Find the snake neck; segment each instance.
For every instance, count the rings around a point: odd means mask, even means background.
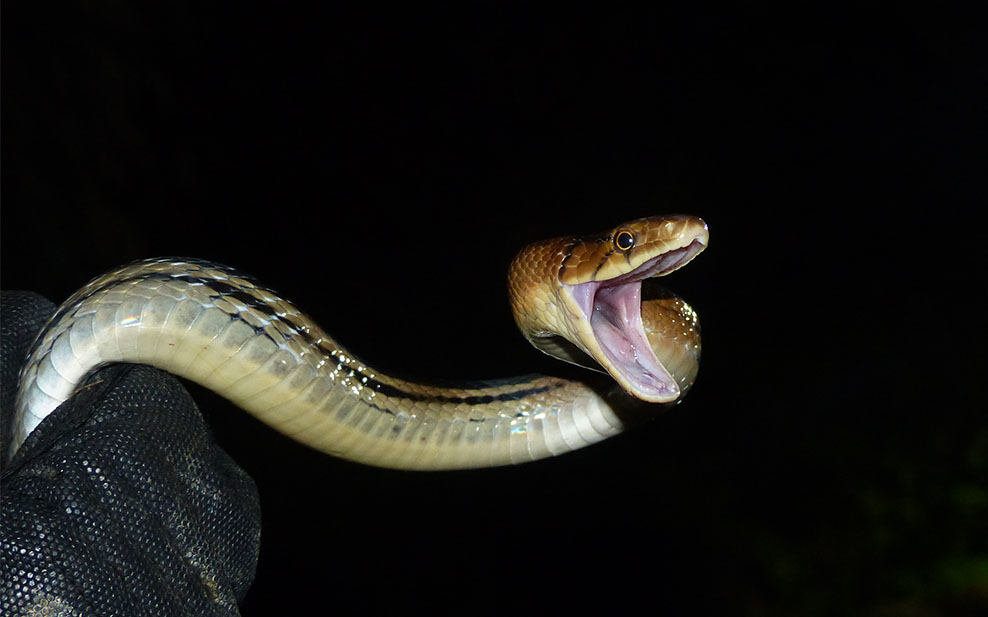
[[[559,279],[559,274],[569,254],[568,249],[580,240],[574,237],[567,237],[533,243],[527,246],[517,254],[509,270],[508,283],[509,300],[516,326],[533,346],[544,353],[561,360],[596,370],[601,370],[599,366],[585,350],[570,341],[580,340],[572,325],[578,322],[578,316],[571,305],[561,297],[563,286]]]

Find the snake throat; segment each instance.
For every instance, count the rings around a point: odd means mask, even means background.
[[[647,261],[633,271],[610,280],[588,282],[569,287],[570,294],[590,326],[595,342],[611,366],[605,368],[627,389],[638,398],[654,402],[671,402],[679,398],[681,391],[676,379],[658,358],[649,343],[644,330],[641,312],[641,286],[644,279],[665,275],[683,266],[706,247],[702,241],[695,239],[683,248],[672,250]]]

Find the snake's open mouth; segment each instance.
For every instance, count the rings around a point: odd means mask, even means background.
[[[644,279],[667,274],[683,266],[706,247],[702,241],[694,239],[688,246],[664,253],[645,262],[635,270],[610,280],[589,282],[571,286],[571,295],[589,322],[594,341],[587,341],[592,354],[619,383],[637,397],[652,402],[672,402],[680,396],[680,389],[676,380],[657,358],[646,337],[641,319],[641,284]]]

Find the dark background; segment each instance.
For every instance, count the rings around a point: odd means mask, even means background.
[[[289,441],[199,388],[191,387],[223,446],[260,486],[264,519],[260,566],[244,615],[292,614],[308,606],[339,614],[558,614],[586,611],[774,615],[981,615],[988,604],[988,423],[985,410],[984,222],[986,155],[986,66],[970,16],[904,9],[668,8],[649,10],[509,7],[484,3],[458,8],[216,6],[5,2],[3,13],[2,286],[36,290],[57,301],[107,268],[147,255],[194,255],[235,265],[283,292],[370,364],[422,379],[479,378],[534,372],[582,375],[533,351],[514,330],[504,292],[504,273],[515,249],[536,238],[602,229],[644,215],[686,211],[703,216],[711,227],[711,248],[667,282],[702,315],[705,357],[697,385],[684,403],[636,431],[566,457],[515,468],[427,474],[372,469],[330,458]]]

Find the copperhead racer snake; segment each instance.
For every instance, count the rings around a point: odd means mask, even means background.
[[[11,447],[14,453],[40,423],[75,392],[98,367],[117,362],[148,364],[208,387],[293,439],[330,454],[371,465],[403,469],[448,469],[495,466],[530,461],[574,450],[623,431],[621,407],[633,397],[651,403],[670,403],[683,396],[699,370],[700,336],[696,312],[676,296],[641,301],[642,279],[665,275],[684,266],[708,245],[708,226],[696,216],[671,215],[637,219],[598,234],[557,238],[531,244],[520,251],[511,264],[507,282],[514,319],[524,336],[539,350],[566,361],[606,371],[620,387],[605,392],[577,381],[536,374],[454,387],[428,385],[383,374],[354,357],[288,301],[231,268],[200,260],[164,258],[134,262],[95,279],[65,301],[39,334],[21,372]]]

